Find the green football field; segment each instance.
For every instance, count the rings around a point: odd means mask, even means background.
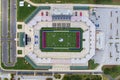
[[[46,35],[46,47],[51,48],[51,47],[54,48],[75,48],[76,46],[76,33],[74,32],[47,32]]]
[[[48,51],[53,52],[80,52],[83,48],[82,44],[83,38],[82,39],[83,34],[83,30],[80,28],[42,28],[40,31],[40,47],[41,51],[50,52]]]

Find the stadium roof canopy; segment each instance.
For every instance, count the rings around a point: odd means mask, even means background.
[[[53,14],[56,15],[72,15],[72,10],[70,9],[63,8],[65,9],[60,8],[56,8],[55,10],[54,8]]]

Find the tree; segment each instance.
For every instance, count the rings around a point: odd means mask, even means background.
[[[104,74],[109,74],[110,73],[110,69],[109,68],[105,68],[104,70]]]
[[[59,74],[54,74],[54,76],[56,79],[60,79],[61,77],[61,75]]]
[[[79,75],[65,75],[62,80],[82,80],[82,77]]]
[[[72,75],[71,78],[71,80],[82,80],[82,78],[78,75]]]
[[[90,78],[86,78],[86,80],[90,80]]]
[[[61,80],[71,80],[71,79],[70,75],[64,75],[63,79]]]
[[[111,0],[95,0],[96,5],[97,4],[101,4],[107,2],[108,3],[113,1]]]
[[[46,80],[54,80],[51,78],[46,78]]]

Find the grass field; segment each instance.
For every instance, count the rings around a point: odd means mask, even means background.
[[[37,7],[30,5],[32,6],[28,7],[28,3],[26,2],[25,1],[24,6],[20,7],[19,5],[19,1],[20,1],[22,0],[17,0],[17,21],[24,21],[36,8]]]
[[[35,3],[74,3],[87,4],[106,4],[119,5],[120,4],[120,0],[29,0]]]
[[[49,47],[56,47],[54,48],[59,47],[63,47],[61,48],[65,47],[63,48],[68,48],[72,47],[70,48],[76,47],[76,36],[75,32],[47,32],[46,35],[46,46]],[[62,40],[63,40],[63,41],[62,42]]]
[[[35,3],[84,3],[82,4],[89,3],[94,3],[94,1],[92,0],[29,0]]]
[[[4,66],[3,62],[2,65],[1,63],[2,68],[7,69],[13,69],[17,70],[15,69],[20,70],[18,69],[23,70],[33,70],[34,68],[23,58],[17,58],[17,62],[14,67],[8,67]]]

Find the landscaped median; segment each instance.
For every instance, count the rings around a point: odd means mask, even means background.
[[[18,25],[17,27],[18,29],[22,29],[22,25]]]

